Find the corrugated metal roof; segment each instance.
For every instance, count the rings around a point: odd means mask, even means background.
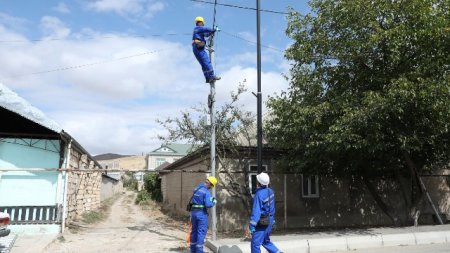
[[[195,145],[189,144],[178,144],[173,143],[169,144],[164,144],[160,147],[149,153],[149,155],[156,155],[175,156],[173,155],[180,156],[184,156],[186,155],[194,149],[195,149]],[[171,152],[164,151],[160,151],[165,148],[167,148],[171,150]]]
[[[25,118],[34,122],[57,133],[61,133],[62,129],[57,123],[49,118],[41,111],[22,98],[20,97],[6,86],[0,83],[0,106],[8,110],[18,114]]]

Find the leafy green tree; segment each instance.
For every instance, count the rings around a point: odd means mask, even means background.
[[[404,176],[417,180],[417,171],[421,173],[448,163],[450,155],[450,31],[450,1],[444,0],[311,0],[312,13],[304,16],[297,13],[290,15],[287,33],[295,42],[286,52],[286,56],[292,63],[290,85],[289,90],[269,100],[268,105],[272,112],[272,117],[266,125],[267,137],[272,145],[289,150],[289,157],[285,161],[285,167],[307,172],[338,176],[356,175],[361,176],[381,208],[398,224],[392,212],[377,194],[370,178]],[[422,193],[416,184],[413,188],[416,199],[421,199]],[[410,209],[418,203],[411,201]]]

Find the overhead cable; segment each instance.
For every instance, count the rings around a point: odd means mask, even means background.
[[[114,59],[107,60],[84,64],[72,66],[58,68],[50,70],[42,71],[35,72],[27,74],[19,75],[16,77],[29,76],[34,75],[45,74],[55,72],[65,71],[74,69],[78,69],[106,63],[118,61],[136,57],[158,53],[164,51],[169,50],[171,49],[160,49],[162,50],[158,50],[150,51],[138,54],[126,56]]]
[[[72,40],[79,41],[90,40],[105,39],[126,38],[144,38],[153,37],[174,36],[190,36],[193,34],[191,33],[167,33],[166,34],[162,34],[140,35],[123,35],[105,36],[91,37],[81,38],[83,39],[75,38],[50,38],[42,39],[20,40],[0,40],[0,43],[19,43],[36,42],[57,41],[67,41]]]
[[[257,10],[256,8],[241,6],[229,4],[217,3],[217,5],[228,7],[237,8],[241,9],[252,10],[256,11]],[[260,9],[261,12],[265,12],[277,14],[288,15],[291,13],[286,12],[276,11],[272,10]],[[215,5],[216,3],[203,0],[190,0],[190,1],[202,3]]]
[[[230,33],[222,30],[220,31],[227,35],[233,37],[247,42],[253,44],[257,45],[257,42],[249,40],[239,36],[232,33]],[[269,49],[283,53],[285,52],[284,50],[270,46],[265,45],[261,44],[261,47],[267,48]]]

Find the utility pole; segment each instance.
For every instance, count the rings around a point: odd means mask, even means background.
[[[214,108],[215,100],[215,82],[214,80],[210,82],[210,93],[208,97],[208,106],[210,111],[211,133],[210,148],[211,172],[211,176],[216,176],[216,149],[215,151],[216,143],[216,136],[215,130],[216,126],[215,121],[215,106]],[[215,205],[211,208],[212,218],[212,241],[216,241],[217,225],[216,206]],[[209,52],[210,60],[213,65],[215,60],[214,57],[214,35],[212,35],[210,39]],[[216,198],[216,187],[212,187],[212,197]]]
[[[258,173],[262,173],[262,149],[263,145],[262,138],[262,105],[261,82],[261,51],[260,20],[260,0],[257,0],[257,6],[256,10],[257,14],[257,155]]]

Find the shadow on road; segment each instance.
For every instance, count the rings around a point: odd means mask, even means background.
[[[165,237],[169,238],[174,241],[184,240],[184,238],[182,238],[168,234],[161,232],[160,230],[154,229],[151,228],[151,225],[147,225],[143,224],[145,225],[126,227],[130,230],[135,231],[146,231]]]

